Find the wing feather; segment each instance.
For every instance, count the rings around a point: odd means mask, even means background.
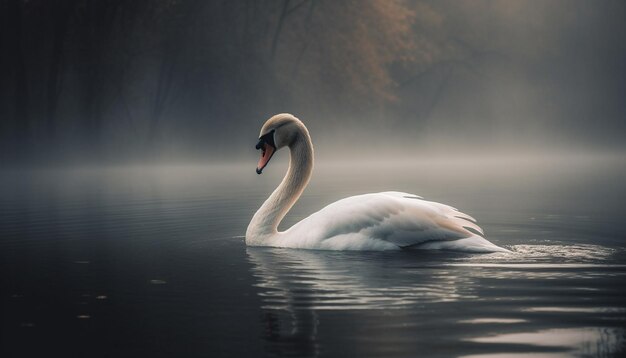
[[[382,192],[349,197],[338,201],[329,205],[290,228],[290,236],[295,234],[299,239],[302,247],[322,241],[321,247],[337,248],[364,249],[363,245],[393,247],[406,247],[415,246],[426,242],[455,240],[483,234],[475,219],[450,206],[425,200],[417,195],[400,192]]]

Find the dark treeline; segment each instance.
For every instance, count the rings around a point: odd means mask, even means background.
[[[43,158],[70,155],[76,151],[88,151],[93,159],[106,154],[107,148],[124,148],[131,152],[152,152],[178,137],[184,138],[189,147],[220,138],[242,124],[242,118],[251,117],[258,123],[269,113],[296,107],[337,108],[339,103],[348,103],[347,108],[363,107],[364,113],[388,101],[390,82],[385,67],[402,56],[408,57],[410,40],[407,36],[411,20],[411,11],[397,3],[376,2],[274,1],[215,1],[181,0],[162,1],[120,0],[2,0],[2,75],[1,102],[3,159]]]
[[[177,0],[0,0],[0,137],[3,162],[22,162],[80,158],[91,161],[154,157],[162,154],[187,156],[208,151],[222,155],[233,145],[248,145],[263,119],[275,112],[290,111],[334,129],[348,122],[358,122],[366,129],[397,127],[417,134],[432,123],[450,121],[443,128],[449,128],[462,119],[471,121],[476,128],[494,127],[494,117],[504,114],[478,104],[473,97],[458,99],[458,92],[471,90],[485,100],[494,89],[488,85],[502,82],[502,76],[494,78],[492,69],[524,76],[531,72],[539,78],[551,69],[544,64],[571,56],[563,36],[580,17],[554,24],[555,15],[563,16],[562,4],[556,2],[507,10],[518,2],[457,3],[421,1],[243,0],[231,1]],[[534,17],[537,11],[544,15],[537,23],[508,24],[513,19]],[[539,104],[534,101],[523,108],[526,114],[512,121],[525,122]],[[599,16],[615,8],[624,10],[619,3],[605,2]],[[552,79],[555,84],[576,71],[578,65]],[[607,110],[609,115],[621,115],[623,107]],[[604,49],[595,49],[597,56],[603,57]],[[620,84],[610,94],[624,90]],[[624,53],[617,51],[616,64]],[[509,29],[503,35],[499,26]],[[454,114],[444,108],[457,108]]]

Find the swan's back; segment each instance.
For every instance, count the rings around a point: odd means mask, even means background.
[[[331,204],[301,221],[288,230],[278,235],[276,246],[299,248],[341,250],[389,250],[405,248],[451,249],[464,251],[483,252],[506,251],[483,238],[483,232],[472,217],[450,206],[425,200],[417,195],[400,192],[381,192],[348,197]]]

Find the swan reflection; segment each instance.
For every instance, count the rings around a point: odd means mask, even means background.
[[[446,302],[476,298],[474,290],[474,280],[466,275],[457,275],[455,271],[433,261],[433,253],[405,253],[316,251],[273,248],[248,247],[246,251],[262,302],[264,337],[269,346],[267,351],[295,356],[317,356],[319,352],[318,333],[319,315],[328,310],[347,310],[414,309],[428,302]]]
[[[560,321],[564,316],[568,322],[593,319],[604,326],[609,318],[623,319],[621,306],[611,301],[599,312],[596,305],[585,305],[595,296],[595,275],[606,268],[602,264],[586,262],[574,247],[564,260],[547,263],[543,260],[561,249],[538,246],[525,251],[536,254],[530,260],[515,253],[492,254],[479,257],[474,255],[432,251],[366,252],[300,250],[247,246],[246,251],[263,311],[262,317],[267,351],[279,355],[318,356],[330,334],[352,332],[353,327],[367,327],[367,332],[354,332],[360,343],[351,347],[355,356],[386,356],[377,342],[362,338],[361,334],[381,340],[393,339],[396,352],[411,352],[415,344],[415,327],[429,327],[427,331],[420,330],[420,344],[432,348],[439,345],[468,344],[473,345],[476,354],[495,354],[548,353],[555,348],[541,345],[545,337],[561,337],[562,330],[539,330],[537,324],[561,329]],[[517,302],[546,289],[558,277],[561,285],[550,302],[559,302],[555,309],[534,300],[521,309]],[[503,279],[516,284],[508,287],[518,293],[505,296],[493,283]],[[440,336],[426,331],[439,332],[449,325],[448,318],[453,319],[459,330],[448,336]],[[580,352],[579,346],[567,342],[559,344],[558,350]],[[464,310],[467,302],[482,302],[478,310]],[[602,338],[610,349],[621,345]],[[527,340],[517,341],[518,335],[507,335],[511,329]],[[619,330],[610,337],[623,337],[623,330]],[[562,295],[562,289],[577,295]],[[384,316],[383,323],[377,321],[382,311]],[[506,324],[508,333],[501,329]]]
[[[425,302],[444,302],[475,298],[471,277],[458,275],[453,269],[437,264],[424,263],[424,258],[415,256],[431,256],[432,263],[432,252],[427,254],[408,252],[404,255],[380,252],[355,253],[350,252],[294,250],[290,249],[247,247],[248,258],[253,265],[253,275],[258,279],[256,286],[260,288],[264,309],[313,309],[317,310],[348,309],[386,309],[401,308]]]

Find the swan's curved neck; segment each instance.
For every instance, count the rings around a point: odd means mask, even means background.
[[[246,241],[251,244],[261,244],[264,240],[269,240],[278,233],[278,226],[284,217],[299,198],[309,181],[313,168],[313,147],[308,131],[304,127],[299,129],[293,142],[289,145],[290,153],[290,159],[288,171],[280,184],[254,215],[247,229],[246,236]]]

